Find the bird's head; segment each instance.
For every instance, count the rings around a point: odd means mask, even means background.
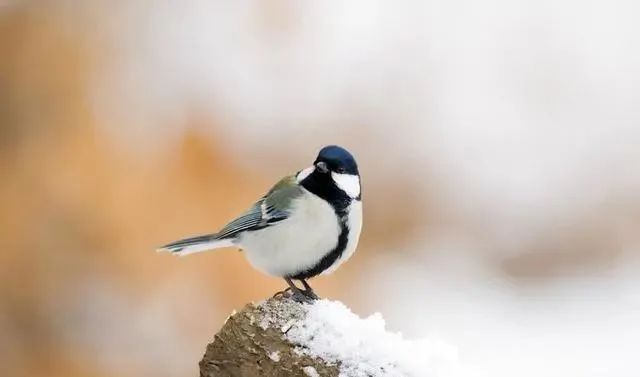
[[[360,197],[360,178],[357,164],[353,156],[346,149],[333,145],[324,147],[320,150],[317,157],[312,166],[299,172],[297,176],[298,183],[308,179],[309,181],[330,183],[334,185],[348,196],[353,199]]]
[[[339,146],[331,145],[332,146],[327,146],[321,149],[314,163],[315,169],[321,173],[331,173],[357,176],[359,173],[357,164],[353,156],[345,149]]]

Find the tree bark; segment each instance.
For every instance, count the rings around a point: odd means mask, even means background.
[[[292,376],[308,377],[325,376],[339,376],[339,365],[332,365],[319,358],[315,358],[296,352],[296,345],[290,343],[284,336],[293,323],[303,320],[306,314],[305,306],[286,297],[278,296],[259,304],[248,304],[239,312],[232,314],[227,320],[222,328],[215,336],[213,342],[207,345],[205,354],[199,364],[201,377],[217,377]]]

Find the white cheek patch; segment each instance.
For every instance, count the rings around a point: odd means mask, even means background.
[[[347,194],[350,198],[357,198],[360,194],[360,181],[358,175],[342,174],[332,172],[331,174],[332,178],[338,187]]]
[[[310,166],[312,167],[308,167],[302,170],[297,174],[296,179],[298,183],[305,179],[308,176],[315,171],[315,166]]]

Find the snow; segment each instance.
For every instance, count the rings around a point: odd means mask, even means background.
[[[366,376],[377,377],[410,376],[422,377],[459,375],[461,370],[456,348],[439,340],[427,339],[407,340],[399,333],[388,332],[385,328],[385,322],[380,312],[361,319],[341,302],[321,300],[310,305],[304,305],[307,314],[291,326],[285,336],[291,342],[296,345],[297,352],[321,358],[330,363],[340,365],[340,377],[362,377]]]
[[[303,371],[307,376],[312,377],[320,377],[320,376],[316,369],[312,366],[308,366],[303,368]]]
[[[269,352],[268,356],[271,360],[275,362],[279,362],[280,360],[280,353],[279,351]]]

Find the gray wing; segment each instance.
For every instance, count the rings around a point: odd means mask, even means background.
[[[294,176],[288,176],[279,181],[270,191],[247,211],[239,217],[229,223],[215,235],[217,239],[221,239],[232,238],[245,231],[262,229],[275,224],[289,217],[291,202],[303,194],[303,190],[298,184]]]

